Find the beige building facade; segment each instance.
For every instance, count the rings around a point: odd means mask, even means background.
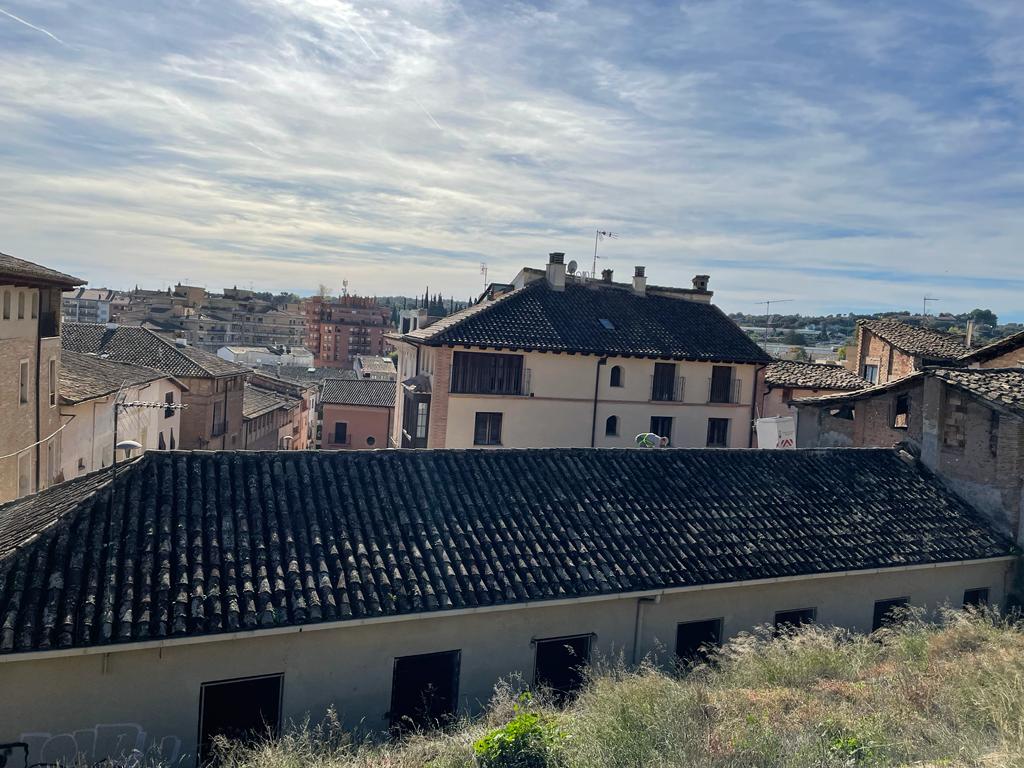
[[[703,588],[646,592],[612,597],[452,611],[447,614],[326,624],[176,641],[170,640],[67,652],[0,656],[0,741],[28,743],[30,761],[53,762],[83,754],[90,763],[111,756],[157,750],[170,762],[193,766],[201,735],[204,698],[210,696],[210,685],[273,677],[280,697],[278,725],[321,720],[333,706],[348,727],[388,728],[397,660],[421,654],[458,652],[456,690],[458,712],[477,713],[491,697],[495,683],[516,673],[534,681],[538,645],[546,639],[587,636],[591,659],[622,657],[628,663],[649,657],[664,665],[672,663],[680,624],[719,620],[723,639],[775,620],[777,612],[814,609],[816,622],[870,632],[876,602],[905,597],[913,607],[959,606],[966,591],[984,588],[995,603],[1002,601],[1008,562],[1000,560],[913,569],[845,574]]]

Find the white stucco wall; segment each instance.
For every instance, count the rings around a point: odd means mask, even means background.
[[[33,747],[30,762],[67,758],[80,745],[92,762],[127,747],[162,747],[169,758],[189,757],[196,749],[201,683],[283,672],[283,720],[300,721],[307,715],[317,721],[332,704],[349,726],[364,720],[367,727],[382,728],[389,708],[394,661],[397,656],[461,649],[459,700],[462,710],[475,711],[488,699],[496,680],[517,671],[532,681],[536,639],[594,632],[593,654],[633,657],[638,598],[631,597],[404,619],[398,621],[320,625],[300,631],[277,631],[238,638],[87,655],[0,656],[0,742],[26,740]],[[662,596],[657,603],[644,603],[637,658],[649,654],[662,659],[673,652],[677,623],[722,617],[725,637],[773,620],[775,611],[815,607],[819,623],[869,630],[875,600],[908,596],[914,606],[934,606],[946,600],[958,605],[966,588],[989,587],[993,603],[1003,600],[1006,561],[807,579],[679,592]]]

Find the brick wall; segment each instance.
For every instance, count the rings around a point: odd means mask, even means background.
[[[448,348],[439,348],[434,351],[430,410],[427,448],[444,448],[446,444],[448,421],[448,412],[450,381],[452,357],[452,350]]]
[[[182,411],[180,448],[185,450],[196,449],[241,449],[243,445],[243,419],[242,414],[243,376],[236,376],[219,379],[201,378],[187,378],[181,379],[190,390],[182,395],[183,403],[189,406]],[[213,436],[214,403],[221,403],[226,407],[227,421],[224,435]]]
[[[895,379],[903,378],[915,370],[915,357],[897,349],[862,325],[858,329],[857,352],[857,368],[853,371],[859,375],[864,375],[864,366],[870,364],[878,366],[878,377],[876,383],[883,384]]]

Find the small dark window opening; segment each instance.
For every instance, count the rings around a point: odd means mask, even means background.
[[[213,739],[219,736],[244,743],[251,743],[267,736],[278,737],[280,729],[282,674],[202,684],[200,694],[200,765],[209,765],[214,758]]]
[[[728,435],[729,419],[715,418],[709,418],[707,430],[707,447],[722,448],[728,447]]]
[[[333,442],[336,444],[346,444],[348,439],[347,430],[347,422],[336,422],[335,425]]]
[[[535,687],[550,689],[558,701],[564,701],[582,688],[585,680],[585,670],[590,658],[591,635],[559,638],[537,641],[536,646],[535,677]]]
[[[989,588],[976,588],[966,590],[963,599],[963,607],[983,608],[989,604]]]
[[[501,445],[502,412],[478,412],[475,417],[474,434],[474,445]]]
[[[392,728],[401,731],[417,728],[436,727],[450,721],[456,715],[458,694],[461,650],[416,655],[396,658],[394,666],[391,705],[389,715]]]
[[[711,651],[721,645],[722,637],[722,618],[682,623],[677,625],[676,654],[679,664],[690,665],[705,661]]]
[[[668,439],[668,444],[671,445],[672,421],[672,417],[656,416],[652,416],[650,422],[650,432]]]
[[[618,435],[618,416],[613,415],[606,418],[605,433],[606,436],[614,436]]]
[[[816,619],[816,608],[804,608],[800,609],[781,611],[776,613],[774,624],[777,633],[795,630],[802,626],[814,623]]]
[[[373,447],[374,446],[376,442],[376,438],[373,436],[368,436],[366,439],[366,444],[371,447]]]
[[[165,406],[174,406],[174,392],[166,392],[165,395]],[[169,418],[173,417],[174,413],[174,408],[170,407],[165,407],[164,412],[165,418]]]
[[[610,369],[610,387],[623,387],[623,381],[622,366],[616,365]]]
[[[909,598],[904,597],[876,601],[874,607],[872,627],[872,632],[898,624],[903,617],[905,610],[909,605]]]
[[[158,436],[158,450],[166,450],[166,444],[163,431],[161,431]]]
[[[839,419],[848,420],[854,420],[855,412],[853,407],[849,405],[843,405],[837,408],[828,409],[829,416]]]
[[[907,429],[909,425],[909,394],[903,394],[896,397],[894,411],[893,427],[897,429]]]

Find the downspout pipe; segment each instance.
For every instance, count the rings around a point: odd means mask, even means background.
[[[591,448],[595,447],[596,433],[596,421],[598,400],[600,379],[601,367],[607,364],[607,357],[601,357],[597,362],[595,373],[595,382],[593,403],[592,422],[590,445]]]
[[[753,448],[753,444],[755,433],[755,425],[758,409],[757,396],[759,388],[758,384],[761,373],[766,369],[767,365],[762,364],[755,368],[751,399],[751,413],[750,426],[748,438],[748,448]],[[760,408],[763,412],[763,401]]]

